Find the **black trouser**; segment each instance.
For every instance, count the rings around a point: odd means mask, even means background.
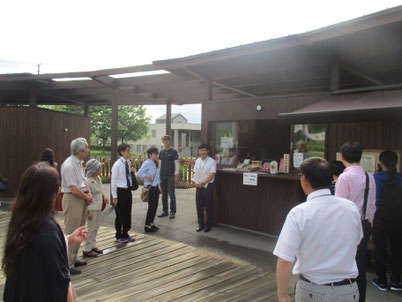
[[[170,198],[170,209],[172,213],[176,213],[176,207],[175,186],[175,176],[174,174],[166,176],[164,175],[161,176],[161,180],[162,198],[163,212],[168,213],[168,194]]]
[[[358,286],[359,292],[359,302],[365,302],[366,292],[367,281],[366,278],[366,268],[367,262],[366,258],[367,254],[367,246],[371,233],[371,228],[370,228],[366,230],[363,229],[364,232],[363,237],[360,243],[357,248],[356,256],[356,260],[358,271],[358,276],[356,280]]]
[[[207,187],[208,188],[201,187],[203,188],[197,188],[196,191],[196,201],[198,221],[198,225],[201,227],[204,227],[204,208],[205,206],[207,216],[206,223],[205,227],[210,228],[212,224],[213,220],[213,210],[212,206],[213,200],[213,195],[214,185],[213,183],[209,183]]]
[[[382,223],[376,214],[374,219],[374,223],[373,234],[375,246],[375,261],[376,271],[379,283],[386,284],[387,282],[386,270],[387,248],[387,240],[389,239],[392,257],[391,264],[392,271],[391,276],[391,283],[397,284],[401,282],[402,266],[402,227],[397,225],[388,227]]]
[[[130,189],[117,188],[117,196],[118,202],[116,208],[115,206],[116,220],[115,218],[116,239],[123,237],[128,237],[128,232],[131,227],[131,222],[132,200],[132,194]]]
[[[151,226],[151,224],[153,224],[158,206],[158,201],[160,192],[158,187],[156,186],[155,188],[153,185],[149,191],[149,197],[148,208],[146,216],[146,220],[145,225],[147,226]]]

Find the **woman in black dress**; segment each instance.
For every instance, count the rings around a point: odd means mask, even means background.
[[[4,291],[4,301],[75,301],[75,293],[71,285],[67,255],[67,243],[79,242],[85,240],[87,235],[86,227],[82,227],[76,230],[70,235],[66,237],[53,217],[55,201],[59,188],[59,176],[55,169],[44,163],[39,163],[31,166],[24,172],[13,209],[7,233],[2,268],[6,276],[6,281]]]

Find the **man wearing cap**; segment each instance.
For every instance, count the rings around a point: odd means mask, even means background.
[[[88,144],[85,138],[76,138],[71,143],[71,153],[72,155],[65,160],[61,167],[61,191],[64,193],[62,201],[62,205],[64,217],[65,231],[66,234],[70,234],[79,227],[85,225],[87,210],[87,206],[91,204],[93,199],[92,195],[84,178],[84,173],[82,165],[83,160],[89,156],[89,149]],[[80,243],[74,243],[68,247],[68,258],[71,274],[80,274],[81,272],[77,267],[88,264],[84,261],[79,261],[77,258]]]
[[[170,144],[171,140],[170,135],[166,135],[162,137],[164,148],[160,153],[159,158],[161,163],[160,170],[160,178],[161,184],[162,196],[163,212],[157,217],[164,217],[168,216],[168,194],[170,198],[170,213],[169,218],[171,219],[175,218],[176,208],[175,185],[178,181],[179,169],[178,158],[178,154],[176,150],[172,148]]]
[[[277,270],[278,302],[290,302],[288,287],[290,277],[293,267],[293,274],[301,274],[296,286],[295,302],[308,301],[324,301],[328,302],[337,301],[351,302],[359,300],[359,291],[355,279],[358,275],[358,271],[355,258],[357,248],[363,235],[359,211],[355,204],[349,200],[333,196],[329,189],[332,179],[332,173],[329,163],[324,159],[313,157],[305,160],[300,167],[301,173],[301,186],[307,197],[307,201],[293,208],[288,214],[273,253],[278,257]]]

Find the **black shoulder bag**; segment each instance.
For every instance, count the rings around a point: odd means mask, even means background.
[[[132,184],[130,189],[134,191],[138,189],[139,185],[138,187],[138,183],[135,175],[133,172],[131,172]]]

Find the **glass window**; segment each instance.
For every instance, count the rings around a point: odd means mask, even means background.
[[[293,130],[293,166],[298,168],[303,160],[309,157],[318,157],[325,158],[325,144],[326,124],[295,124]]]
[[[233,122],[227,122],[223,123],[215,123],[215,143],[214,141],[215,148],[215,158],[219,164],[224,164],[233,165],[237,164],[237,155],[236,151],[237,147],[237,123]]]

